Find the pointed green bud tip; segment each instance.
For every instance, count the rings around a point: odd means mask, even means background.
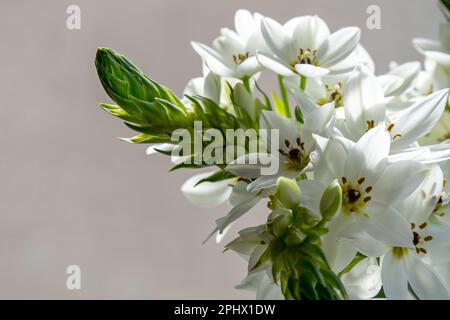
[[[320,211],[323,218],[327,220],[330,220],[340,211],[342,203],[342,190],[337,180],[333,180],[329,185],[324,192],[321,199],[320,204]]]
[[[279,177],[277,181],[276,187],[276,191],[275,195],[277,199],[281,202],[283,206],[289,209],[293,209],[299,206],[301,198],[301,192],[296,182],[290,179],[283,177]]]

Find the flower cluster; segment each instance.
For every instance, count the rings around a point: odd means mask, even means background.
[[[425,56],[424,71],[419,62],[392,63],[389,73],[376,76],[373,60],[359,43],[361,31],[356,27],[348,27],[332,32],[319,16],[298,16],[283,24],[257,13],[241,10],[236,12],[234,30],[224,28],[210,46],[195,41],[191,45],[203,61],[203,76],[191,80],[186,87],[183,98],[179,99],[168,89],[147,77],[126,58],[109,49],[102,48],[97,51],[96,66],[103,87],[117,105],[101,104],[107,112],[124,120],[125,124],[140,134],[125,141],[151,144],[146,152],[170,155],[175,168],[215,168],[195,175],[184,183],[181,189],[188,201],[208,209],[228,201],[232,209],[218,220],[207,240],[213,236],[218,243],[238,219],[249,212],[260,202],[266,203],[265,223],[239,231],[238,237],[224,247],[236,252],[248,261],[248,275],[238,287],[255,290],[257,299],[367,299],[375,297],[394,299],[450,299],[450,206],[449,201],[450,155],[449,98],[450,72],[450,22],[439,25],[440,40],[414,39],[414,45]],[[268,138],[268,144],[255,149],[249,148],[252,138],[233,141],[215,138],[210,158],[199,153],[213,128],[224,135],[227,130],[265,130],[277,132]],[[258,80],[265,75],[277,78],[279,93],[268,95]],[[181,128],[193,136],[203,135],[198,146],[190,141],[173,139],[173,132]],[[234,151],[225,163],[214,162],[219,153],[229,155],[230,145]],[[267,164],[263,159],[276,164],[276,172],[263,171]]]

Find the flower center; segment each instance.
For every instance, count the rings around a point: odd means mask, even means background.
[[[316,56],[317,50],[306,49],[300,48],[296,58],[291,64],[291,68],[295,68],[295,65],[300,64],[308,64],[316,66],[320,65]]]
[[[433,237],[430,235],[425,235],[423,234],[425,230],[424,230],[428,225],[427,221],[417,226],[413,223],[411,223],[411,229],[413,233],[413,244],[415,248],[417,254],[427,254],[427,250],[424,248],[424,244],[433,240]]]
[[[342,84],[343,83],[339,82],[335,86],[325,85],[325,89],[327,94],[327,98],[323,98],[318,101],[318,105],[323,105],[334,101],[335,103],[335,108],[342,107],[343,105],[343,99]]]
[[[404,256],[409,252],[409,250],[408,248],[400,247],[394,247],[392,250],[393,255],[398,259],[400,259]]]
[[[296,140],[296,146],[287,139],[285,141],[285,146],[288,150],[279,149],[279,153],[287,160],[287,166],[289,170],[296,171],[300,171],[305,168],[309,161],[309,158],[305,151],[304,147],[304,143],[299,136]]]
[[[249,58],[250,55],[249,52],[244,52],[246,53],[233,54],[233,61],[238,65],[245,61],[245,60]]]
[[[368,216],[364,209],[367,203],[373,198],[368,194],[372,191],[373,187],[365,184],[365,177],[362,177],[357,180],[357,183],[353,183],[349,181],[346,177],[341,177],[342,182],[341,186],[343,191],[343,203],[342,207],[344,213],[348,215],[352,214],[361,213]]]

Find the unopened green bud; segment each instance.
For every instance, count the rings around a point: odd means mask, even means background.
[[[291,211],[283,208],[279,208],[271,213],[269,216],[269,221],[271,221],[273,234],[278,237],[284,235],[288,229],[292,219],[292,215]]]
[[[298,245],[299,244],[303,242],[306,238],[307,237],[305,233],[304,233],[299,229],[295,227],[291,227],[288,232],[288,233],[286,237],[286,241],[287,245],[292,246]]]
[[[320,204],[320,211],[323,218],[327,220],[330,220],[340,211],[342,203],[342,190],[337,180],[333,180],[329,185],[324,192],[321,199]]]
[[[301,193],[300,189],[295,181],[284,177],[279,177],[277,181],[275,197],[281,202],[283,206],[289,209],[294,209],[300,205]]]

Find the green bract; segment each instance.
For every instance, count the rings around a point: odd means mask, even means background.
[[[130,139],[129,142],[140,143],[157,143],[164,142],[171,143],[170,136],[175,129],[185,129],[192,130],[194,121],[202,121],[203,129],[214,128],[222,130],[230,128],[234,129],[240,126],[237,119],[232,115],[221,108],[211,100],[200,96],[188,97],[192,104],[190,108],[186,107],[170,90],[152,80],[145,75],[125,57],[107,48],[99,48],[95,60],[98,76],[106,92],[117,105],[101,104],[103,109],[113,115],[124,120],[126,125],[141,134]]]

